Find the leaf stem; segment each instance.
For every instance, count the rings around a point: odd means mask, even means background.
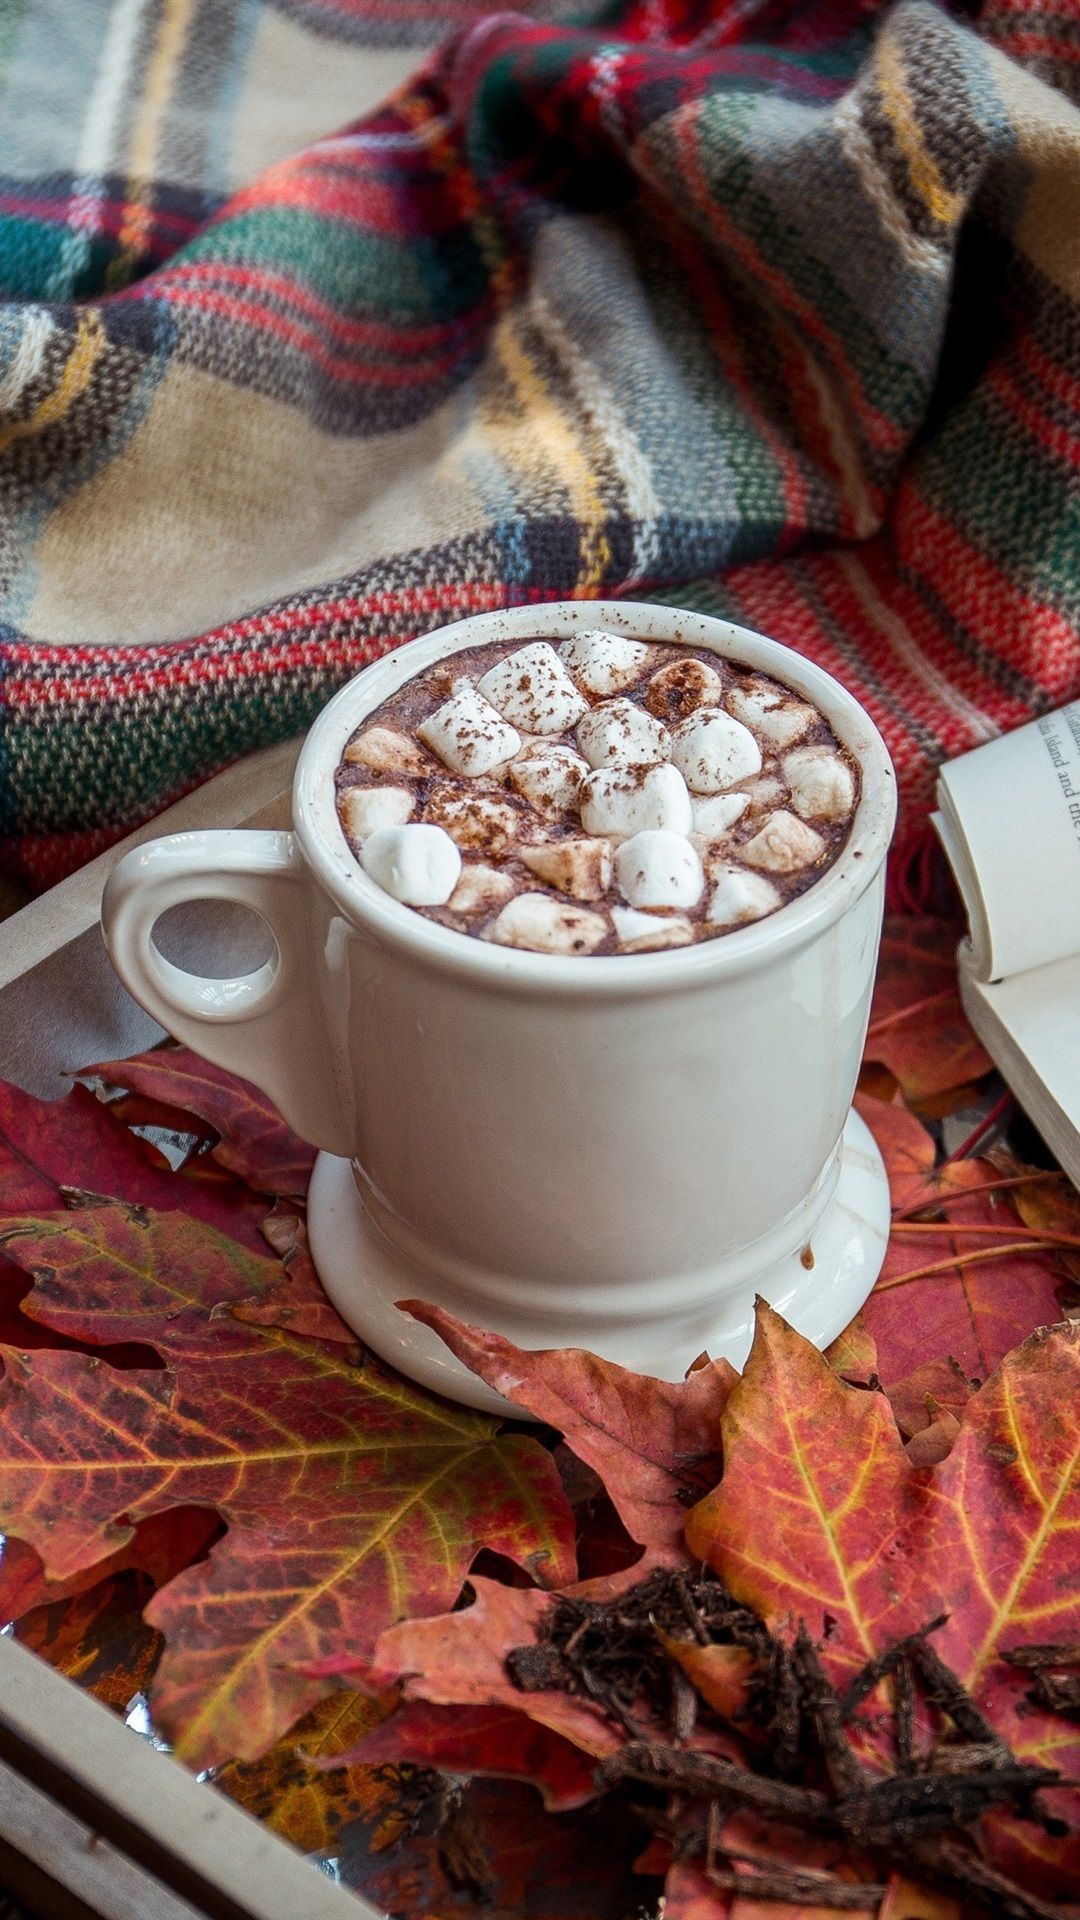
[[[1030,1252],[1039,1249],[1052,1250],[1057,1242],[1047,1240],[1033,1242],[1017,1241],[1004,1245],[973,1250],[969,1253],[958,1253],[952,1256],[886,1279],[878,1281],[875,1291],[879,1292],[907,1284],[913,1281],[991,1259],[999,1260],[1012,1253]]]
[[[913,1002],[871,1023],[867,1035],[868,1042],[874,1037],[935,1005],[940,1004],[955,997],[956,989],[951,985],[919,1001]]]
[[[969,1189],[956,1189],[951,1192],[929,1189],[925,1198],[916,1197],[901,1208],[893,1209],[893,1223],[933,1207],[940,1207],[960,1200],[976,1198],[985,1193],[1015,1188],[1050,1181],[1060,1181],[1063,1177],[1059,1170],[1033,1170],[1020,1175],[999,1177]]]
[[[948,1166],[967,1158],[972,1149],[995,1127],[1012,1105],[1014,1095],[1007,1089],[999,1099],[975,1126],[967,1137],[943,1161],[942,1166]]]
[[[1030,1228],[1014,1224],[984,1224],[952,1221],[928,1222],[902,1220],[893,1222],[893,1230],[898,1233],[924,1233],[940,1235],[971,1234],[989,1236],[1019,1236],[1044,1242],[1052,1238],[1055,1244],[1067,1247],[1080,1248],[1080,1236],[1047,1229]]]

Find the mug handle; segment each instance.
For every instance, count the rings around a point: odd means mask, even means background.
[[[165,1030],[212,1063],[244,1077],[275,1101],[292,1128],[311,1143],[341,1155],[351,1153],[318,984],[324,963],[313,938],[315,918],[309,875],[292,832],[237,829],[180,833],[143,844],[125,855],[110,874],[102,900],[102,927],[111,962],[128,991]],[[187,971],[166,958],[153,941],[155,923],[171,906],[201,900],[223,900],[252,908],[266,924],[276,944],[273,956],[254,970],[236,978],[216,979]]]

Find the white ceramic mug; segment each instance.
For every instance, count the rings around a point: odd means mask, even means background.
[[[850,1109],[868,1017],[883,907],[884,863],[896,811],[893,771],[877,729],[851,695],[826,673],[774,642],[725,622],[657,605],[563,603],[477,616],[413,642],[367,668],[334,698],[310,731],[296,770],[293,832],[240,831],[182,834],[137,847],[111,874],[102,917],[114,967],[135,997],[175,1037],[269,1093],[295,1129],[323,1150],[310,1191],[310,1238],[318,1269],[339,1311],[374,1348],[413,1376],[480,1407],[504,1404],[452,1360],[436,1337],[393,1306],[400,1298],[424,1297],[529,1346],[581,1345],[644,1371],[675,1379],[703,1349],[742,1363],[759,1290],[819,1344],[831,1339],[859,1307],[878,1272],[888,1229],[888,1187],[872,1140]],[[633,637],[705,647],[775,676],[814,703],[861,766],[861,801],[843,854],[811,889],[768,919],[690,948],[614,957],[560,957],[498,947],[434,924],[381,892],[355,863],[335,814],[334,770],[356,726],[411,676],[454,651],[488,641],[560,640],[596,624]],[[250,975],[225,981],[193,976],[165,960],[152,939],[156,920],[176,903],[214,898],[253,906],[274,934],[276,956]]]

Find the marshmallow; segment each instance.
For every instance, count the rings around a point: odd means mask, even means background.
[[[446,765],[459,774],[474,776],[489,774],[517,754],[521,744],[520,735],[480,693],[469,681],[455,681],[452,697],[417,727],[418,737],[435,752]]]
[[[612,872],[612,855],[609,841],[600,838],[555,841],[543,846],[520,849],[520,858],[538,877],[557,890],[583,900],[593,900],[601,897],[610,887]]]
[[[715,670],[691,655],[684,659],[673,661],[651,678],[645,692],[645,704],[651,713],[673,725],[703,706],[717,707],[722,697],[722,680]]]
[[[825,840],[790,811],[778,810],[768,815],[755,835],[738,847],[739,857],[754,866],[771,872],[786,874],[798,871],[815,863],[827,849]]]
[[[592,709],[577,728],[577,742],[592,768],[635,767],[657,764],[667,759],[669,740],[667,728],[628,699],[615,699]]]
[[[541,813],[550,817],[572,808],[576,805],[582,780],[589,770],[587,762],[570,747],[556,743],[536,742],[528,746],[511,764],[508,770],[510,779],[521,794]]]
[[[439,826],[420,824],[381,827],[366,840],[360,856],[360,863],[364,871],[375,884],[398,901],[411,906],[444,905],[452,895],[461,869],[461,856],[452,839]]]
[[[816,709],[797,700],[784,689],[769,681],[763,679],[754,682],[749,688],[731,688],[725,701],[729,710],[744,724],[776,746],[782,748],[789,746],[802,736],[817,717]]]
[[[701,859],[707,882],[721,879],[731,865],[734,853],[739,850],[733,848],[730,838],[711,839],[695,834],[690,836],[690,844],[695,847]]]
[[[598,697],[618,693],[635,682],[643,671],[649,652],[648,646],[599,629],[587,629],[561,645],[558,653],[579,686]]]
[[[728,832],[750,805],[750,797],[746,792],[734,793],[730,792],[706,796],[691,795],[692,824],[694,833],[710,838],[720,838]]]
[[[431,763],[411,739],[393,729],[380,725],[375,725],[358,734],[347,745],[342,756],[344,764],[364,766],[378,773],[390,772],[409,777],[421,778],[432,771]]]
[[[340,793],[338,801],[339,816],[347,836],[356,843],[361,843],[379,828],[404,824],[410,817],[414,808],[414,794],[403,788],[385,786],[381,787],[351,787]]]
[[[468,915],[491,913],[504,904],[517,890],[515,880],[504,870],[495,868],[482,863],[466,863],[461,869],[460,877],[447,903],[450,911]]]
[[[762,764],[760,747],[748,729],[719,709],[702,709],[679,725],[671,735],[671,760],[684,776],[688,786],[695,793],[710,795],[728,788],[760,771]]]
[[[607,920],[599,914],[555,899],[546,893],[522,893],[507,904],[483,936],[496,944],[556,954],[573,955],[592,953],[608,936]]]
[[[750,873],[735,865],[727,864],[715,871],[716,886],[709,905],[707,917],[711,924],[728,927],[754,921],[776,910],[782,903],[782,897],[776,888],[760,874]]]
[[[497,856],[505,852],[520,831],[521,815],[517,805],[508,798],[443,783],[433,788],[423,809],[422,820],[442,827],[461,849]]]
[[[685,945],[693,942],[694,934],[690,921],[681,916],[660,916],[627,907],[614,906],[611,910],[612,923],[621,946],[629,951],[642,951],[650,949]]]
[[[614,860],[620,890],[633,908],[692,907],[700,897],[704,883],[702,863],[698,854],[685,837],[669,830],[643,830],[622,843]]]
[[[528,732],[544,736],[560,734],[572,726],[587,709],[587,704],[552,647],[545,642],[537,642],[508,655],[479,679],[478,690],[506,720]]]
[[[643,830],[667,828],[676,833],[690,833],[692,822],[690,797],[682,776],[674,766],[666,765],[593,771],[582,783],[580,801],[581,823],[586,834],[625,839]]]
[[[835,753],[824,747],[807,746],[787,755],[781,764],[790,789],[792,807],[804,819],[840,819],[852,810],[855,796],[855,784],[851,767]]]
[[[744,790],[749,802],[749,810],[751,814],[770,811],[782,805],[788,796],[786,783],[773,774],[765,773],[755,780],[746,783]]]

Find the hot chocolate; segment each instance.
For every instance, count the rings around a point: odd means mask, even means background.
[[[777,911],[811,886],[836,862],[848,836],[859,798],[859,770],[816,707],[787,687],[734,661],[674,644],[640,642],[594,628],[563,642],[494,643],[460,651],[423,670],[368,716],[346,747],[336,774],[338,817],[353,854],[375,885],[430,919],[474,938],[547,953],[590,955],[649,952],[715,938]]]

